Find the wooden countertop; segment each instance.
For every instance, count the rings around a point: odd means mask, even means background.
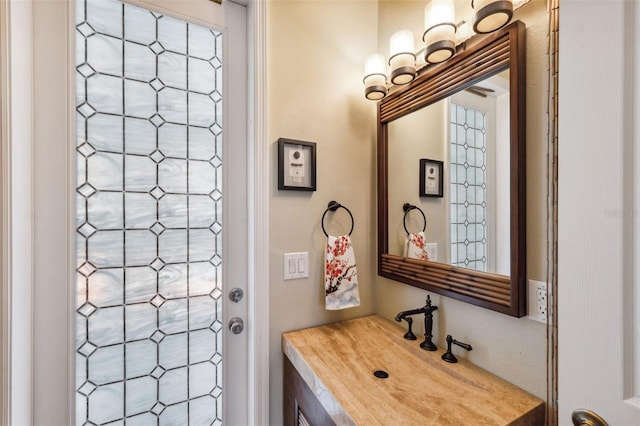
[[[402,338],[405,331],[400,326],[377,315],[317,327],[285,333],[282,340],[283,351],[337,425],[540,425],[544,423],[545,406],[542,400],[458,357],[459,362],[454,365],[441,360],[442,348],[432,353],[419,348],[420,336],[417,341],[408,341]],[[372,373],[379,369],[388,372],[389,378],[377,379]],[[454,347],[454,354],[459,353],[460,348]]]

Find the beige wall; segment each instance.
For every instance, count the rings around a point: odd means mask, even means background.
[[[376,1],[346,0],[333,1],[321,0],[273,0],[268,2],[268,129],[271,157],[270,240],[270,424],[282,424],[282,359],[280,343],[283,332],[374,313],[373,286],[376,275],[375,252],[375,139],[376,119],[375,104],[364,99],[363,70],[366,55],[377,50],[377,5]],[[349,208],[356,220],[352,238],[356,257],[361,300],[361,307],[332,312],[324,310],[323,287],[323,269],[325,238],[321,226],[321,217],[330,200],[336,200]],[[317,192],[277,191],[277,140],[281,137],[317,142]],[[309,251],[310,278],[283,282],[283,252]],[[350,224],[347,213],[340,209],[326,221],[328,230],[338,233],[348,232]]]
[[[386,54],[388,38],[398,23],[412,22],[408,27],[421,37],[423,2],[383,2],[356,0],[269,0],[267,13],[268,79],[268,128],[271,158],[270,235],[270,424],[282,423],[282,358],[280,344],[282,332],[365,315],[376,312],[392,319],[398,311],[422,306],[427,293],[415,288],[376,276],[376,213],[375,104],[364,99],[362,80],[363,65],[367,54],[378,50]],[[435,340],[442,346],[446,333],[474,345],[474,350],[466,356],[473,362],[543,398],[546,390],[546,333],[544,325],[525,319],[516,319],[432,294],[439,309],[435,324]],[[546,70],[546,1],[535,0],[516,14],[527,24],[528,50],[528,128],[527,132],[528,278],[545,281],[546,275],[546,89],[548,85]],[[354,214],[355,226],[352,237],[356,255],[362,303],[360,307],[336,312],[324,311],[322,282],[324,237],[320,220],[329,200],[336,200],[346,205]],[[279,137],[317,142],[317,192],[277,191],[277,141]],[[283,282],[283,252],[309,251],[310,278]],[[339,210],[328,225],[335,233],[349,230],[348,216]]]

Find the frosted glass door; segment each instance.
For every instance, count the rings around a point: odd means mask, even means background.
[[[76,3],[76,39],[77,207],[76,211],[77,277],[76,334],[76,424],[177,425],[222,424],[223,335],[222,298],[222,259],[223,196],[222,179],[223,33],[113,0],[81,0]]]

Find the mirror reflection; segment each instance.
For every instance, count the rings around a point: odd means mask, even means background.
[[[510,130],[509,71],[505,70],[444,99],[388,123],[389,188],[388,195],[389,253],[453,265],[464,268],[510,276]],[[406,202],[418,208],[405,212],[403,206]],[[443,191],[437,191],[441,183]]]
[[[412,83],[391,93],[378,104],[378,254],[378,275],[510,315],[520,317],[526,315],[526,235],[525,132],[526,126],[525,25],[517,21],[492,35],[477,39],[447,62],[434,67],[427,67]],[[463,121],[453,123],[440,118],[440,126],[432,124],[417,130],[399,130],[421,139],[412,143],[423,151],[411,153],[408,158],[395,159],[395,165],[391,165],[389,155],[411,151],[404,148],[389,133],[394,122],[424,109],[449,96],[459,97],[470,87],[475,93],[466,91],[479,98],[478,93],[487,94],[488,78],[509,69],[508,114],[494,110],[494,127],[489,131],[491,119],[485,114],[485,133],[498,133],[495,116],[509,117],[509,148],[503,156],[509,158],[508,164],[497,159],[500,154],[489,154],[498,144],[486,139],[484,164],[472,166],[469,161],[477,152],[477,140],[473,139],[474,151],[470,151],[469,134],[476,135],[476,113],[471,114],[465,100],[450,99],[441,108],[440,117],[444,117],[443,108],[451,117],[473,116],[473,132],[466,133],[471,123]],[[431,204],[425,213],[428,221],[439,213],[445,218],[444,235],[426,238],[441,238],[434,262],[408,258],[390,251],[390,238],[396,253],[403,253],[403,234],[393,230],[401,229],[401,217],[390,218],[390,213],[401,216],[403,203],[426,204],[428,199]],[[424,163],[437,170],[436,158],[437,152],[425,152],[426,147],[440,147],[443,174],[440,182],[448,181],[440,197],[435,189],[437,185],[420,185],[419,171],[414,170],[421,159],[433,161]],[[507,249],[490,235],[504,233],[490,229],[503,224],[508,227],[510,260],[509,274],[482,271],[470,268],[501,268],[498,253]],[[454,146],[449,139],[445,145],[443,134],[456,126],[464,128],[464,162],[452,164]],[[473,252],[464,253],[464,259],[460,254],[460,245],[471,246],[470,234],[482,233],[487,246],[478,263],[478,247],[473,240]],[[509,192],[510,200],[499,203],[511,206],[503,221],[498,210],[490,206],[496,203],[496,192]],[[483,166],[486,170],[483,184],[487,189],[486,194],[471,193],[468,188],[477,185],[478,175]],[[465,240],[452,241],[454,224],[457,238],[460,222],[465,226]],[[390,179],[408,170],[413,169],[408,179],[391,184]],[[490,164],[504,163],[509,177],[500,179],[501,171]],[[480,216],[487,229],[479,231],[476,225]],[[491,180],[509,185],[503,189],[491,184]],[[454,259],[459,264],[461,258],[466,267],[448,265]],[[452,182],[451,176],[459,177],[463,171],[465,180]],[[423,179],[440,177],[438,173],[424,174]],[[428,232],[444,228],[428,225]],[[450,110],[456,101],[463,106],[457,105],[453,115]],[[427,118],[416,118],[424,127]],[[459,205],[472,208],[461,213]],[[484,211],[476,206],[478,197],[484,198],[479,202]],[[455,145],[456,162],[461,153]],[[460,187],[465,188],[463,200],[459,192]]]

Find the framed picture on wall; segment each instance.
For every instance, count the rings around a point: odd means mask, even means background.
[[[290,139],[280,138],[278,141],[278,190],[287,190],[316,191],[316,143]]]
[[[443,197],[443,161],[424,159],[420,159],[419,196],[424,197]]]

